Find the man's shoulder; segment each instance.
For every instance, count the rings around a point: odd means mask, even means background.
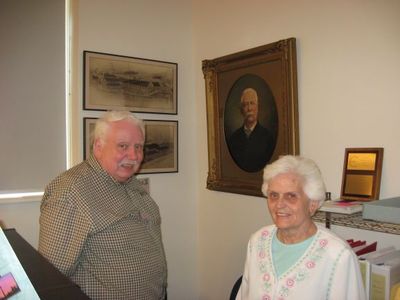
[[[244,126],[242,126],[233,131],[232,135],[231,134],[231,138],[233,136],[235,136],[239,135],[244,134]]]
[[[89,164],[86,160],[60,174],[51,181],[46,188],[47,191],[50,191],[58,189],[66,190],[70,189],[74,186],[78,185],[82,180],[86,180],[90,177],[91,169]]]
[[[82,175],[84,175],[89,171],[90,167],[89,163],[86,160],[72,167],[58,175],[55,179],[56,180],[66,180],[70,178],[74,178],[74,179],[82,177]]]
[[[271,135],[271,133],[269,129],[265,127],[261,124],[258,122],[255,128],[254,127],[255,132],[259,132],[265,134]]]
[[[228,139],[228,143],[231,143],[229,144],[236,142],[245,138],[245,134],[244,131],[243,126],[242,126],[233,131],[233,132]]]

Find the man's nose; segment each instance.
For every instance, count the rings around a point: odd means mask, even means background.
[[[128,155],[129,159],[136,160],[138,156],[138,150],[137,148],[133,146],[134,147],[130,147],[128,153]]]

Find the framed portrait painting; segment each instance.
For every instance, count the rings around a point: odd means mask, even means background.
[[[207,111],[209,168],[207,180],[207,188],[213,190],[252,195],[261,196],[262,171],[265,165],[275,160],[283,154],[299,154],[298,115],[297,88],[296,41],[294,37],[210,60],[203,60],[202,67],[205,80]]]
[[[112,54],[88,51],[83,52],[84,71],[83,77],[84,81],[83,88],[83,108],[86,110],[128,110],[133,112],[171,114],[177,114],[177,63],[117,55]]]

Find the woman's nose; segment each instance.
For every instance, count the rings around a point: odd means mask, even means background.
[[[284,198],[282,194],[278,199],[276,203],[277,207],[284,207],[286,203],[285,199]]]

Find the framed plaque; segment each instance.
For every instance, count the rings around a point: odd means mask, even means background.
[[[346,200],[369,201],[379,199],[381,177],[383,156],[384,148],[346,148],[345,151],[344,163],[342,180],[341,195],[341,199]]]

